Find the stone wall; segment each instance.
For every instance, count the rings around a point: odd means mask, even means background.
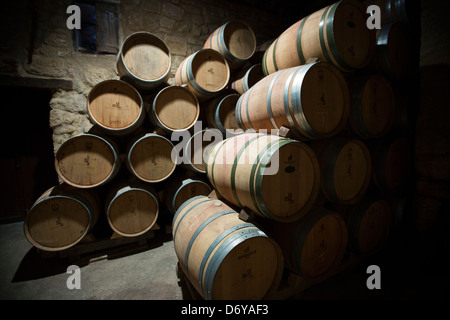
[[[8,3],[2,13],[0,33],[3,40],[0,49],[0,74],[29,79],[50,79],[67,80],[70,85],[64,89],[56,87],[52,88],[54,92],[50,105],[51,109],[49,122],[53,132],[54,152],[67,138],[89,130],[92,126],[87,116],[86,99],[93,86],[106,79],[117,79],[116,56],[108,54],[92,54],[80,52],[74,49],[72,31],[66,27],[66,21],[69,16],[65,11],[72,1],[19,0]],[[252,28],[260,44],[279,35],[290,23],[285,17],[276,15],[269,11],[230,1],[198,0],[108,0],[105,2],[118,3],[119,9],[119,46],[128,35],[137,31],[148,31],[162,38],[169,47],[172,57],[172,73],[168,83],[172,85],[175,72],[182,60],[202,47],[209,34],[226,22],[235,19],[245,20]]]

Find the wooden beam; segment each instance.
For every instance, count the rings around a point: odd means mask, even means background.
[[[63,79],[41,78],[28,77],[14,76],[4,74],[0,74],[0,85],[5,86],[10,86],[29,87],[47,89],[56,89],[73,90],[73,80]]]

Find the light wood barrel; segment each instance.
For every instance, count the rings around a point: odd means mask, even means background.
[[[167,180],[164,191],[163,197],[163,201],[166,207],[171,214],[174,214],[183,203],[196,196],[200,196],[201,195],[206,196],[210,194],[212,190],[211,186],[199,176],[187,177],[187,175],[181,175]]]
[[[292,271],[307,278],[311,278],[323,276],[335,272],[339,267],[346,251],[348,240],[348,234],[344,219],[338,214],[321,207],[314,207],[305,217],[295,222],[289,223],[275,223],[272,236],[280,246],[285,258],[285,266]]]
[[[105,210],[109,226],[118,234],[127,237],[133,237],[141,235],[150,230],[156,223],[159,213],[159,202],[157,192],[148,184],[137,181],[121,181],[116,184],[111,186],[108,191],[105,201]]]
[[[411,144],[408,139],[401,137],[388,137],[388,138],[378,141],[371,149],[374,164],[373,179],[374,183],[380,190],[390,192],[398,192],[408,183],[412,170],[413,153]]]
[[[137,88],[143,90],[148,90],[153,89],[166,82],[170,76],[171,64],[171,55],[168,47],[162,39],[155,35],[148,32],[137,32],[128,36],[123,43],[117,57],[117,68],[119,76],[123,77]]]
[[[264,78],[264,75],[261,64],[256,64],[240,72],[239,72],[232,76],[231,84],[231,88],[241,94],[247,91],[254,85],[259,81]]]
[[[347,123],[350,106],[348,85],[341,73],[329,63],[316,62],[302,66],[286,69],[270,75],[261,80],[241,96],[236,105],[236,116],[239,126],[243,129],[269,130],[274,129],[279,129],[283,126],[289,128],[302,140],[314,140],[333,136],[340,132]]]
[[[283,259],[279,246],[263,232],[252,224],[240,220],[238,214],[223,202],[203,196],[198,196],[187,201],[178,209],[173,219],[173,238],[175,250],[181,266],[188,279],[204,299],[225,300],[258,300],[267,296],[278,287],[281,277],[283,266]]]
[[[206,129],[201,131],[195,132],[189,140],[188,140],[184,150],[183,158],[183,162],[186,168],[193,172],[202,174],[206,173],[206,155],[216,142],[223,140],[222,133],[217,130]]]
[[[207,123],[210,128],[214,128],[220,130],[224,135],[228,134],[232,134],[236,133],[236,130],[240,129],[237,122],[235,112],[236,108],[236,104],[240,96],[239,94],[226,94],[218,97],[207,102],[205,106],[206,110],[206,117]]]
[[[128,170],[142,181],[152,183],[160,182],[168,178],[174,171],[176,167],[177,159],[175,152],[172,152],[174,148],[172,142],[165,137],[157,134],[148,133],[132,142],[130,147],[128,148],[127,161],[126,160]]]
[[[142,98],[139,93],[132,85],[120,80],[106,80],[97,84],[90,92],[87,99],[87,106],[88,114],[92,122],[100,127],[104,131],[109,134],[118,135],[126,135],[133,132],[141,126],[145,117],[145,111]]]
[[[331,202],[345,204],[354,204],[361,200],[366,192],[372,177],[372,160],[370,152],[367,146],[361,141],[357,139],[335,138],[319,141],[311,146],[318,158],[321,172],[321,190],[327,199]]]
[[[266,51],[262,62],[264,73],[267,75],[283,69],[305,64],[308,59],[316,57],[321,61],[331,63],[344,72],[351,72],[365,67],[372,60],[374,48],[374,32],[366,27],[367,14],[365,6],[356,0],[343,0],[324,8],[306,17],[294,24],[282,33],[271,45]]]
[[[95,190],[86,190],[72,187],[64,183],[54,186],[48,190],[39,197],[28,212],[24,221],[24,232],[26,237],[31,244],[39,249],[47,251],[58,251],[67,249],[74,246],[82,240],[92,229],[95,225],[101,212],[100,199]]]
[[[380,138],[388,133],[392,129],[395,122],[396,110],[396,105],[394,92],[390,83],[386,78],[380,75],[371,75],[373,76],[363,77],[356,80],[350,90],[352,95],[351,102],[351,110],[349,120],[354,132],[362,139]]]
[[[212,49],[202,49],[187,57],[179,66],[175,75],[175,83],[178,85],[186,84],[188,89],[194,93],[199,100],[206,100],[212,98],[220,93],[228,84],[230,77],[230,70],[227,62],[223,56],[218,52]]]
[[[374,59],[374,64],[377,71],[378,72],[394,80],[400,79],[406,76],[410,71],[413,65],[412,54],[413,51],[411,43],[410,35],[405,26],[400,23],[392,23],[387,25],[377,32],[376,45],[376,53]]]
[[[55,168],[60,178],[69,185],[80,188],[90,188],[99,186],[107,183],[113,179],[117,174],[120,168],[121,164],[116,144],[112,141],[101,136],[90,134],[80,134],[65,141],[60,147],[56,153],[55,160]]]
[[[203,48],[211,48],[221,53],[226,58],[231,70],[236,70],[243,66],[246,61],[252,57],[256,49],[256,37],[251,27],[246,22],[238,20],[234,20],[226,23],[214,31],[207,39],[204,44]]]
[[[264,217],[278,221],[289,222],[300,218],[309,210],[316,199],[319,189],[320,174],[317,159],[310,147],[298,141],[284,138],[278,136],[253,133],[245,133],[219,142],[212,148],[207,159],[207,174],[210,181],[218,193],[232,203],[242,208],[246,207]]]
[[[199,117],[200,111],[200,107],[196,96],[189,90],[185,87],[179,86],[168,86],[160,91],[153,100],[151,110],[149,110],[151,122],[166,132],[170,133],[177,131],[187,130],[194,126],[195,123]]]
[[[347,226],[349,234],[349,245],[350,249],[358,254],[368,254],[375,251],[385,244],[389,235],[391,227],[391,209],[390,205],[386,200],[368,198],[349,208],[346,214]]]

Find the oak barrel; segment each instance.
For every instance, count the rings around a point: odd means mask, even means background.
[[[261,64],[255,64],[243,70],[238,72],[232,76],[231,85],[231,89],[236,90],[240,95],[247,91],[255,84],[259,81],[264,78],[264,75]]]
[[[212,49],[201,49],[183,60],[177,69],[174,80],[177,85],[187,85],[187,88],[193,92],[199,100],[206,100],[212,98],[220,93],[228,84],[230,76],[230,69],[226,60],[220,53]]]
[[[226,94],[210,100],[205,104],[205,109],[207,123],[210,128],[214,128],[220,130],[223,135],[236,133],[236,130],[240,129],[237,122],[235,113],[236,109],[236,104],[240,96],[239,94]]]
[[[76,188],[64,183],[55,186],[43,193],[36,201],[27,213],[24,222],[24,232],[26,237],[31,244],[39,249],[47,251],[60,251],[74,246],[82,240],[92,229],[95,225],[101,213],[100,199],[95,191]]]
[[[119,157],[118,148],[113,141],[101,136],[92,134],[81,134],[70,138],[63,143],[56,152],[55,161],[55,168],[60,178],[69,185],[80,188],[93,188],[107,183],[113,179],[117,174],[121,165],[121,161]]]
[[[179,174],[181,175],[173,176],[167,180],[165,186],[163,196],[163,200],[164,204],[171,214],[175,214],[175,213],[182,204],[188,200],[196,196],[202,195],[206,196],[210,194],[212,190],[211,186],[200,175],[194,176],[189,176],[185,174]]]
[[[267,75],[283,69],[305,64],[309,58],[317,58],[321,61],[331,63],[344,72],[351,72],[365,67],[372,60],[374,48],[374,32],[368,29],[366,23],[367,18],[366,7],[357,0],[342,0],[315,12],[298,21],[282,33],[270,46],[265,52],[262,63],[264,72]]]
[[[320,141],[311,145],[311,146],[318,158],[320,166],[321,190],[326,199],[334,203],[349,204],[354,204],[361,200],[367,190],[372,177],[372,161],[371,154],[366,144],[358,139],[342,138],[334,138]]]
[[[392,129],[395,122],[396,112],[396,104],[394,92],[390,83],[384,76],[378,75],[359,77],[351,87],[351,109],[349,121],[353,130],[360,138],[364,139],[379,138],[385,135]]]
[[[108,134],[119,135],[126,135],[133,132],[140,127],[143,122],[145,115],[144,104],[141,96],[137,90],[131,85],[126,82],[119,80],[105,80],[93,87],[88,96],[87,101],[87,108],[89,117],[93,123],[97,125]]]
[[[384,139],[377,141],[371,148],[374,166],[373,176],[373,180],[375,184],[380,190],[388,192],[399,192],[402,188],[406,186],[411,177],[413,165],[413,152],[411,143],[407,138],[399,136],[394,137],[387,137]]]
[[[410,35],[405,26],[400,23],[392,23],[385,26],[377,32],[376,41],[376,53],[374,59],[374,64],[377,72],[382,74],[394,80],[400,79],[406,76],[410,72],[413,65],[413,61],[412,57],[413,51]]]
[[[185,87],[179,86],[168,86],[158,92],[152,102],[152,106],[149,112],[152,123],[154,124],[168,133],[175,131],[187,130],[193,127],[199,116],[200,112],[200,108],[199,103],[195,95]]]
[[[126,163],[129,171],[142,181],[150,183],[155,183],[163,181],[169,177],[175,170],[177,162],[177,156],[174,151],[173,153],[174,147],[171,141],[165,137],[154,133],[148,133],[131,141],[128,149]]]
[[[381,28],[391,23],[400,22],[406,25],[410,26],[420,20],[420,1],[402,0],[367,0],[363,3],[368,7],[371,5],[377,5],[380,9],[380,20]]]
[[[338,214],[328,210],[323,207],[313,207],[305,217],[297,221],[289,223],[275,223],[271,234],[280,247],[283,252],[285,265],[288,269],[306,278],[313,278],[327,275],[337,271],[341,263],[347,248],[348,238],[347,230],[344,219]]]
[[[185,146],[183,156],[183,162],[186,168],[193,172],[202,174],[206,173],[206,156],[215,143],[223,139],[222,133],[217,130],[205,129],[206,130],[197,131],[190,137]]]
[[[116,63],[119,76],[123,77],[137,88],[143,90],[148,90],[153,89],[166,82],[170,76],[171,66],[171,56],[169,48],[162,39],[152,33],[146,32],[137,32],[129,35],[124,41],[118,54]]]
[[[236,116],[239,126],[243,129],[269,130],[274,129],[279,129],[283,126],[289,128],[302,140],[314,140],[333,136],[340,132],[347,123],[350,106],[348,85],[341,72],[330,64],[322,62],[317,62],[282,70],[265,77],[257,83],[240,97],[236,105]]]
[[[159,203],[158,196],[154,188],[147,183],[127,179],[119,181],[115,184],[109,187],[105,200],[105,210],[109,226],[118,234],[127,237],[133,237],[141,235],[150,230],[156,223],[159,213]]]
[[[301,218],[310,208],[316,199],[319,189],[320,173],[317,159],[310,147],[305,144],[295,140],[283,138],[278,136],[254,133],[245,133],[224,140],[215,144],[207,158],[207,175],[211,183],[219,194],[232,203],[242,208],[247,207],[259,215],[271,219],[286,222]]]
[[[200,195],[187,201],[178,209],[173,218],[173,238],[175,250],[182,269],[191,283],[204,299],[225,300],[260,300],[278,288],[283,268],[283,258],[279,246],[263,232],[254,225],[240,220],[238,213],[219,200]]]
[[[352,206],[346,211],[346,221],[349,234],[349,245],[350,249],[358,254],[368,254],[373,252],[382,247],[386,242],[390,232],[391,226],[391,208],[389,203],[385,200],[368,197],[359,203]]]
[[[211,48],[221,53],[227,61],[231,70],[236,70],[243,66],[246,61],[252,57],[256,49],[256,38],[253,30],[246,22],[239,20],[232,20],[217,28],[207,39],[204,44],[203,48]]]

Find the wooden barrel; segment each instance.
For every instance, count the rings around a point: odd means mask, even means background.
[[[406,76],[410,71],[413,65],[412,60],[412,54],[413,50],[409,33],[405,26],[400,23],[392,23],[387,25],[377,32],[376,43],[376,53],[374,59],[374,64],[377,71],[378,72],[394,80],[400,79]]]
[[[391,226],[391,208],[389,203],[382,199],[368,198],[349,208],[348,207],[346,221],[349,234],[349,246],[352,251],[358,254],[369,254],[381,248],[386,242],[390,232]]]
[[[128,149],[127,159],[126,163],[129,171],[142,181],[152,183],[160,182],[168,178],[175,170],[177,162],[177,158],[172,142],[165,137],[154,133],[148,133],[136,139],[130,143],[131,145]]]
[[[231,88],[241,94],[247,91],[255,84],[259,81],[264,78],[264,74],[262,70],[262,64],[256,64],[240,72],[236,73],[232,78],[231,83]]]
[[[236,116],[235,117],[236,104],[240,96],[239,94],[225,94],[211,100],[209,100],[205,106],[206,112],[206,117],[207,123],[210,128],[214,128],[220,130],[224,135],[228,134],[232,134],[236,133],[236,130],[240,129],[237,123]]]
[[[117,68],[119,76],[123,77],[137,88],[143,90],[153,89],[166,82],[170,76],[171,64],[171,55],[168,47],[164,41],[157,36],[148,32],[136,32],[128,36],[123,43],[117,57]]]
[[[89,134],[80,134],[65,141],[60,147],[56,153],[55,160],[55,167],[58,174],[61,179],[68,184],[80,188],[90,188],[99,186],[107,183],[113,179],[117,174],[121,165],[117,147],[113,141],[97,135]]]
[[[285,266],[292,271],[306,278],[313,278],[327,275],[337,271],[342,261],[347,247],[348,239],[347,229],[343,218],[338,214],[321,207],[313,207],[309,213],[303,218],[297,221],[290,223],[275,223],[272,235],[274,239],[279,245],[283,253]]]
[[[420,20],[420,1],[394,0],[367,0],[363,2],[367,7],[371,5],[377,5],[380,9],[380,20],[381,28],[391,23],[398,22],[403,23],[407,25],[412,25]]]
[[[347,123],[350,106],[348,85],[341,73],[329,63],[316,62],[298,67],[282,70],[268,76],[261,80],[241,96],[236,105],[236,116],[239,126],[243,129],[251,129],[262,130],[279,129],[283,126],[291,129],[301,140],[314,140],[333,136],[340,132]]]
[[[252,224],[240,220],[237,213],[224,203],[216,199],[212,199],[205,196],[197,196],[187,201],[178,209],[173,219],[173,235],[174,247],[181,266],[188,279],[204,299],[225,300],[258,300],[267,296],[278,287],[281,277],[283,266],[283,258],[279,246],[263,232]]]
[[[394,92],[390,83],[386,78],[380,75],[373,75],[357,79],[351,87],[351,110],[349,120],[353,130],[360,138],[364,139],[379,138],[387,134],[393,127],[395,121],[396,111],[396,105]]]
[[[397,192],[407,185],[412,171],[413,155],[412,146],[408,139],[401,137],[388,137],[388,138],[378,141],[371,149],[374,164],[373,179],[374,183],[380,190],[390,192]]]
[[[198,99],[203,100],[209,99],[219,94],[228,84],[230,76],[230,70],[227,62],[223,56],[218,52],[212,49],[201,49],[188,57],[182,61],[177,70],[175,76],[175,83],[178,85],[186,84],[188,89],[194,93]]]
[[[365,67],[372,60],[374,47],[374,32],[368,29],[366,23],[367,18],[366,7],[357,0],[342,0],[318,11],[306,17],[294,24],[282,33],[271,45],[266,51],[262,62],[264,73],[267,75],[283,69],[305,64],[309,58],[317,58],[321,61],[331,63],[344,72],[351,72]]]
[[[212,189],[210,185],[200,176],[196,176],[190,177],[184,174],[168,179],[164,189],[163,200],[164,204],[171,214],[175,214],[175,213],[182,204],[193,197],[202,195],[207,196],[211,193]]]
[[[90,92],[87,99],[87,108],[88,114],[92,122],[100,127],[104,131],[109,134],[118,135],[126,135],[134,131],[142,125],[145,115],[145,111],[142,98],[139,93],[132,85],[120,80],[106,80],[97,84]]]
[[[361,200],[366,192],[372,177],[372,160],[370,152],[367,146],[361,141],[357,139],[335,138],[319,141],[311,145],[317,156],[320,166],[321,190],[328,201],[335,203],[348,204],[354,204]]]
[[[193,172],[202,174],[206,173],[206,155],[213,146],[214,144],[223,139],[222,134],[214,131],[210,129],[206,129],[201,131],[195,132],[189,140],[188,140],[184,150],[183,158],[183,162],[186,168]]]
[[[210,181],[218,193],[232,203],[242,208],[246,207],[258,214],[269,219],[286,222],[295,220],[300,218],[309,210],[316,199],[319,189],[320,174],[317,159],[310,147],[298,141],[284,138],[278,136],[253,133],[247,133],[226,139],[214,145],[207,159],[207,174]]]
[[[249,61],[255,64],[261,63],[265,52],[273,42],[276,39],[271,39],[257,45],[255,51],[255,52],[251,58],[250,57]]]
[[[125,237],[133,237],[141,235],[150,230],[156,223],[159,213],[159,202],[157,192],[148,184],[137,181],[127,181],[123,180],[114,185],[109,188],[105,201],[105,210],[108,222],[110,226],[116,233]]]
[[[200,112],[200,107],[196,96],[189,90],[185,87],[179,86],[168,86],[160,91],[153,100],[151,110],[149,110],[150,116],[152,123],[165,131],[165,132],[170,133],[177,131],[187,130],[193,127],[199,116]]]
[[[97,194],[94,190],[86,190],[72,187],[64,183],[56,186],[49,189],[38,198],[26,215],[24,222],[24,232],[26,237],[31,244],[37,248],[47,251],[59,251],[72,247],[81,241],[92,229],[95,225],[101,212],[100,200]]]
[[[251,27],[246,22],[239,20],[234,20],[226,23],[215,30],[207,39],[204,44],[203,48],[211,48],[221,53],[226,58],[231,70],[236,70],[243,66],[247,60],[251,58],[256,49],[256,37]]]

